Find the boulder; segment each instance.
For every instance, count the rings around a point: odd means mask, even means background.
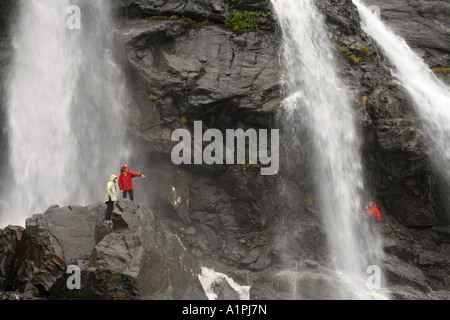
[[[45,243],[53,247],[56,253],[66,261],[69,261],[83,256],[90,255],[96,243],[96,224],[103,221],[106,207],[103,203],[98,205],[85,207],[81,206],[67,206],[62,208],[57,205],[49,207],[43,214],[36,214],[26,220],[26,228],[32,235],[41,239]]]
[[[0,231],[0,251],[2,258],[0,262],[0,281],[1,289],[5,291],[12,291],[14,290],[22,292],[31,285],[37,290],[36,295],[48,297],[65,271],[65,264],[63,259],[55,254],[54,250],[29,233],[21,227],[9,226]]]
[[[85,267],[82,267],[80,274],[80,289],[69,289],[67,285],[67,281],[71,281],[70,274],[64,274],[60,279],[57,285],[53,288],[52,293],[50,298],[53,300],[140,300],[142,297],[137,287],[135,279],[128,275],[122,273],[118,273],[111,270]]]
[[[143,299],[207,299],[199,280],[196,261],[170,226],[160,221],[152,210],[142,207],[127,199],[117,201],[112,217],[113,224],[112,232],[104,237],[95,247],[92,252],[90,266],[102,270],[107,270],[132,277]]]
[[[197,262],[191,255],[173,228],[167,223],[157,217],[154,212],[127,199],[116,201],[112,217],[112,226],[102,223],[105,206],[100,204],[85,207],[77,206],[60,207],[56,205],[51,207],[41,214],[37,214],[26,220],[27,229],[10,226],[0,231],[1,258],[0,263],[0,284],[5,291],[17,290],[25,294],[22,298],[82,299],[207,299],[198,277]],[[79,269],[80,289],[71,289],[67,284],[72,275],[69,266],[73,266]]]
[[[10,269],[14,262],[14,255],[15,251],[19,244],[21,239],[24,232],[24,228],[17,226],[9,226],[4,229],[0,230],[0,288],[3,290],[8,287],[11,287],[10,283],[10,279],[6,278],[10,276],[11,271]]]

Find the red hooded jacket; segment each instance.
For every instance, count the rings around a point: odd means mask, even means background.
[[[130,171],[126,172],[124,172],[119,175],[118,181],[119,189],[123,191],[133,190],[133,187],[132,178],[137,177],[141,177],[142,175],[141,173],[137,173]]]
[[[375,204],[373,204],[373,206],[364,211],[370,215],[376,216],[379,223],[380,219],[381,221],[381,215],[379,210]]]

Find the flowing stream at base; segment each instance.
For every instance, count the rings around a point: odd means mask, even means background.
[[[359,1],[355,0],[362,22],[363,30],[373,38],[377,44],[383,51],[391,63],[393,67],[391,71],[400,82],[413,100],[415,109],[423,124],[426,138],[428,140],[430,149],[436,162],[436,168],[445,180],[447,185],[450,187],[450,88],[437,78],[433,72],[415,52],[411,49],[403,38],[397,35],[384,24],[376,14],[372,14],[370,10]]]
[[[0,225],[13,224],[24,225],[25,219],[36,213],[42,212],[52,205],[87,205],[103,201],[106,183],[111,174],[118,174],[122,160],[127,159],[128,151],[125,142],[124,125],[126,116],[123,111],[127,106],[127,92],[123,74],[114,61],[113,30],[111,26],[109,1],[105,0],[23,0],[18,3],[19,12],[12,29],[13,58],[7,83],[7,103],[9,154],[8,190],[3,192],[2,201],[9,205],[0,212]]]
[[[290,161],[297,161],[302,147],[298,134],[306,129],[313,142],[314,154],[310,155],[314,171],[313,175],[317,190],[320,212],[327,235],[331,261],[343,286],[336,289],[332,296],[337,299],[383,299],[386,297],[367,287],[367,267],[379,263],[382,252],[382,248],[368,229],[362,218],[363,212],[362,193],[363,189],[362,164],[355,113],[353,109],[346,88],[336,72],[334,53],[323,17],[312,0],[271,0],[282,34],[282,43],[281,62],[283,70],[284,109],[281,121],[286,133],[281,138],[288,146]]]

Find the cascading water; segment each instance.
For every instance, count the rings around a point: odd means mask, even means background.
[[[413,100],[417,112],[424,125],[426,136],[437,163],[437,168],[446,181],[449,186],[450,184],[450,88],[437,78],[432,71],[416,53],[414,53],[403,38],[397,35],[391,30],[379,19],[378,15],[374,14],[359,1],[353,1],[357,6],[362,22],[363,30],[371,36],[382,49],[393,66],[392,71],[394,75],[402,84]]]
[[[283,44],[281,57],[284,74],[283,85],[285,97],[283,107],[282,124],[285,128],[286,133],[282,138],[288,145],[290,161],[298,161],[300,144],[298,134],[306,128],[312,138],[314,146],[314,153],[313,157],[315,182],[317,186],[320,208],[328,238],[330,253],[332,255],[337,273],[341,275],[346,287],[334,293],[335,298],[384,298],[368,290],[366,283],[368,266],[374,264],[373,254],[380,256],[381,249],[377,242],[367,238],[370,234],[361,220],[362,210],[361,194],[363,187],[362,168],[356,120],[346,89],[339,78],[335,67],[334,54],[323,17],[312,0],[271,0],[283,37]]]
[[[14,55],[8,79],[7,100],[10,171],[10,185],[3,201],[9,203],[9,208],[0,214],[0,223],[24,225],[25,219],[34,213],[41,212],[53,204],[66,205],[86,205],[103,201],[105,187],[110,175],[118,173],[121,163],[128,155],[123,128],[127,98],[124,78],[118,66],[114,63],[109,0],[80,0],[75,2],[67,0],[23,0],[18,3],[19,16],[13,28],[13,43]],[[68,20],[72,17],[69,7],[75,4],[79,7],[80,28],[68,28]]]
[[[202,267],[199,275],[199,279],[202,285],[209,300],[218,300],[218,295],[213,288],[223,282],[226,282],[235,292],[235,293],[239,298],[239,300],[250,300],[250,286],[240,285],[231,278],[225,274],[217,272],[212,269]]]

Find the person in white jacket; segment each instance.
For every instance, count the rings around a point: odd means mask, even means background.
[[[106,189],[105,201],[104,202],[106,203],[107,207],[105,215],[105,223],[112,223],[111,218],[111,217],[115,202],[117,201],[117,197],[116,188],[115,184],[117,177],[116,175],[111,175],[110,179],[107,184]]]

